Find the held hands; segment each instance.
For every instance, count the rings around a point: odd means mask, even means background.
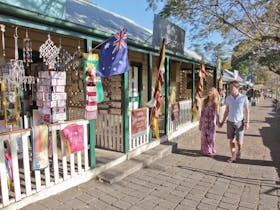
[[[218,128],[222,128],[222,127],[224,123],[222,122],[218,122],[217,124]]]
[[[249,128],[249,122],[245,122],[244,125],[245,129],[248,130]]]

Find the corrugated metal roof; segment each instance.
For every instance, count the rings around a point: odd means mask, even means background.
[[[100,7],[93,3],[89,1],[85,0],[29,0],[27,2],[20,0],[0,0],[1,2],[27,10],[37,13],[52,17],[76,24],[86,27],[113,34],[117,32],[122,28],[127,28],[128,38],[134,41],[138,41],[139,43],[146,44],[152,47],[152,38],[153,32],[129,19],[117,14]],[[201,56],[194,52],[184,48],[184,56],[189,59],[199,61],[201,58]]]
[[[122,28],[127,28],[128,36],[131,39],[139,41],[144,43],[151,44],[152,32],[149,30],[126,18],[114,13],[104,9],[90,2],[82,0],[67,0],[66,2],[65,19],[68,21],[93,28],[95,28],[108,33],[115,33]]]

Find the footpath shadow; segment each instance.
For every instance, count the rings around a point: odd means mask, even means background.
[[[219,161],[226,162],[229,158],[229,156],[217,155],[215,155],[212,157],[205,155],[201,154],[199,150],[191,150],[178,148],[175,153],[180,155],[184,155],[188,156],[197,157],[201,156],[201,157],[205,156],[216,160]],[[242,158],[235,163],[238,164],[244,164],[253,165],[266,166],[270,167],[275,165],[274,161],[270,161],[251,159],[246,159]]]
[[[264,120],[271,126],[260,128],[260,133],[262,137],[263,141],[263,144],[270,149],[270,153],[273,161],[273,164],[276,168],[278,175],[279,178],[280,176],[280,113],[270,113],[270,116],[272,117],[268,117]]]

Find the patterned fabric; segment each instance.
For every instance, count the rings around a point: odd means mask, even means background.
[[[216,127],[216,116],[214,108],[212,105],[207,105],[202,112],[201,117],[201,153],[206,155],[208,154],[212,154],[216,153],[215,145]]]
[[[46,125],[41,125],[37,126],[33,126],[32,129],[33,153],[32,158],[33,156],[33,170],[40,170],[45,168],[48,167],[49,164],[48,159],[48,126]]]

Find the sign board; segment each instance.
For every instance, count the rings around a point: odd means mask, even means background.
[[[174,52],[177,52],[181,54],[184,54],[185,36],[185,32],[183,29],[158,15],[154,15],[153,34],[152,46],[160,46],[161,43],[163,38],[167,39],[166,40],[166,49],[170,50]]]
[[[147,134],[148,126],[148,118],[147,114],[148,110],[147,108],[139,108],[141,109],[136,109],[131,111],[131,134],[132,138],[136,138],[137,137],[145,134],[146,132]]]

